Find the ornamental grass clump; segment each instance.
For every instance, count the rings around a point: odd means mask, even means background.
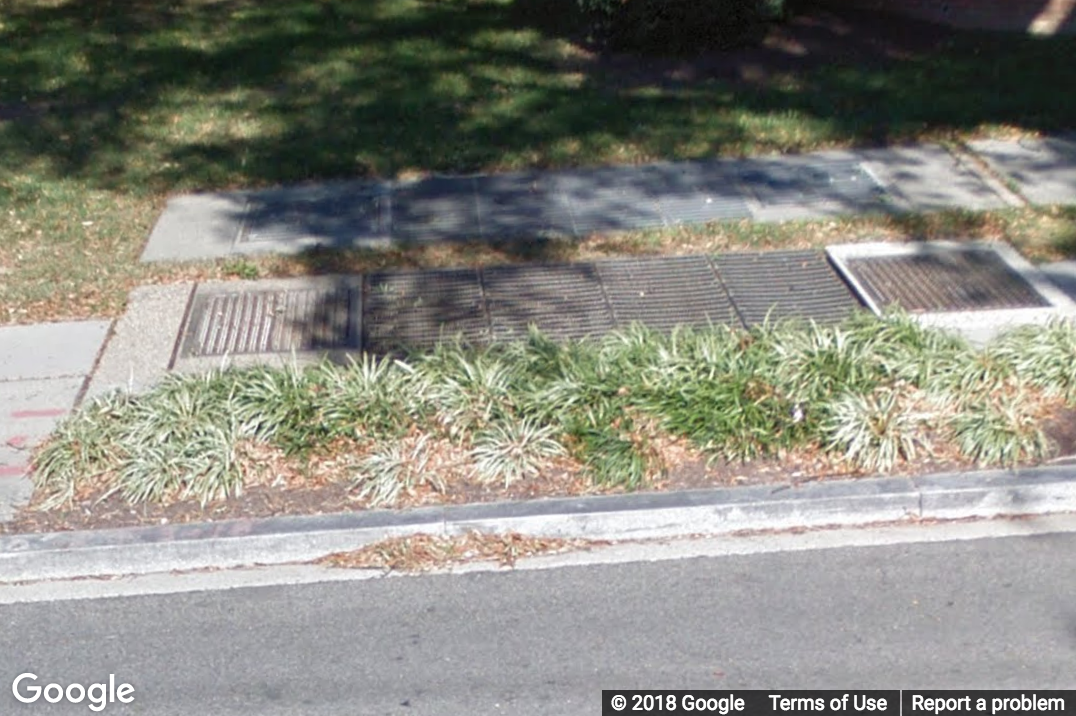
[[[1076,404],[1076,324],[1070,321],[1054,320],[1044,327],[1034,326],[1025,327],[1009,332],[998,341],[994,351],[1023,381],[1044,391],[1047,396],[1060,397],[1070,404]]]
[[[439,469],[505,486],[533,478],[565,456],[575,460],[591,483],[634,490],[666,473],[664,448],[683,438],[712,459],[752,460],[804,449],[842,458],[864,471],[885,472],[943,445],[983,464],[1013,465],[1044,458],[1051,448],[1041,426],[1049,407],[1061,399],[1076,402],[1076,330],[1069,322],[1017,329],[983,349],[920,325],[904,314],[859,316],[837,326],[768,322],[751,330],[683,328],[664,334],[636,326],[595,339],[558,343],[532,330],[523,340],[479,349],[447,343],[428,354],[396,358],[364,356],[347,364],[230,369],[199,376],[172,376],[142,395],[114,393],[92,400],[64,420],[34,458],[34,480],[45,508],[87,497],[118,495],[131,504],[193,498],[203,504],[241,493],[250,460],[247,449],[261,443],[297,457],[350,449],[355,455],[331,454],[333,464],[347,466],[340,477],[375,505],[390,504],[420,487],[445,489]]]
[[[951,426],[957,443],[964,454],[983,465],[999,465],[1011,467],[1043,458],[1049,451],[1049,443],[1035,416],[1032,403],[1026,393],[1018,393],[1014,395],[1000,395],[980,398],[970,402],[951,419]]]
[[[440,491],[444,491],[444,486],[435,472],[428,470],[431,455],[428,434],[417,437],[382,443],[357,462],[352,473],[352,489],[356,489],[361,498],[366,498],[372,507],[392,503],[405,491],[409,492],[420,485],[429,485]]]
[[[537,476],[551,459],[566,454],[565,448],[556,438],[556,430],[551,426],[538,424],[528,419],[498,422],[480,431],[474,438],[474,445],[470,453],[478,476],[483,482],[502,482],[507,487],[519,480]]]
[[[900,461],[915,459],[918,448],[929,446],[920,428],[934,416],[909,409],[909,400],[893,389],[885,388],[866,395],[846,393],[827,405],[827,416],[822,422],[821,429],[824,449],[832,453],[843,454],[844,458],[861,469],[873,472],[888,472]]]
[[[689,438],[704,450],[733,460],[759,457],[796,444],[802,437],[802,427],[796,419],[795,403],[781,388],[775,358],[766,341],[754,335],[739,336],[719,329],[716,333],[681,332],[673,337],[665,354],[670,360],[669,367],[653,366],[646,392],[640,399],[640,406],[659,420],[663,428],[674,434]]]
[[[36,486],[46,494],[45,508],[71,500],[80,486],[104,480],[103,498],[118,493],[130,504],[192,498],[203,504],[241,492],[242,480],[236,453],[241,439],[256,439],[264,425],[246,419],[239,406],[233,382],[214,374],[198,378],[170,376],[147,396],[135,397],[117,393],[100,398],[62,423],[49,443],[36,455],[34,476]]]

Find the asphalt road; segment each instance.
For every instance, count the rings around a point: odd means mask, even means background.
[[[1076,688],[1076,533],[1062,533],[956,542],[846,548],[525,571],[413,577],[90,600],[15,604],[0,607],[0,714],[89,713],[86,704],[64,708],[16,703],[10,685],[19,673],[35,672],[39,684],[102,681],[111,673],[136,687],[131,705],[109,704],[102,713],[193,714],[439,714],[599,714],[601,688]]]

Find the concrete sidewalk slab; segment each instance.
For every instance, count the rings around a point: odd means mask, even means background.
[[[84,321],[76,322],[0,327],[0,381],[43,379],[86,375],[92,369],[103,341],[111,325],[111,321]]]
[[[613,540],[669,538],[760,530],[801,529],[934,519],[986,518],[1004,515],[1032,515],[1076,511],[1076,467],[1050,467],[1021,470],[909,477],[887,477],[788,485],[740,487],[665,493],[644,493],[436,507],[399,511],[387,510],[61,533],[0,536],[0,583],[202,569],[219,569],[310,561],[334,552],[353,550],[387,538],[420,533],[450,536],[473,530],[498,533],[513,531],[535,536]]]
[[[967,158],[959,156],[938,145],[924,145],[865,150],[858,152],[864,167],[886,190],[886,199],[891,202],[892,208],[902,212],[927,212],[955,208],[975,210],[991,210],[1013,205],[990,177]]]
[[[1018,186],[1020,192],[1035,204],[1076,204],[1076,140],[1056,137],[1038,140],[1027,139],[1016,141],[986,140],[970,142],[969,146],[987,161],[990,166],[1000,174],[1013,180]]]
[[[15,478],[23,475],[30,460],[31,446],[22,444],[11,444],[7,440],[0,445],[0,478]]]
[[[0,521],[6,520],[30,498],[31,486],[27,476],[31,450],[50,434],[58,421],[73,409],[88,375],[92,371],[111,325],[111,321],[86,321],[0,328]]]
[[[187,261],[225,257],[233,254],[247,205],[247,196],[240,192],[229,192],[177,196],[170,199],[151,232],[149,239],[140,260],[147,262],[166,260]]]
[[[482,238],[491,239],[526,236],[546,239],[572,237],[575,233],[570,207],[566,202],[556,201],[554,181],[547,173],[531,172],[481,176],[475,178],[475,189],[477,197],[477,215],[479,234]]]
[[[476,181],[474,177],[437,177],[404,184],[398,184],[392,193],[393,209],[389,237],[404,243],[423,243],[475,239],[480,237],[479,213]]]
[[[887,211],[890,205],[887,187],[863,167],[863,157],[852,151],[827,151],[801,155],[780,155],[756,157],[734,162],[736,180],[747,201],[753,220],[769,222],[814,219],[823,217]]]
[[[85,380],[81,375],[76,377],[0,382],[0,445],[13,444],[17,447],[35,445],[50,434],[59,418],[67,414],[73,407]]]
[[[3,465],[0,465],[0,523],[13,518],[17,510],[29,502],[33,491],[33,485],[26,472],[17,476],[7,475]]]
[[[246,193],[244,210],[235,240],[235,251],[241,253],[261,253],[269,251],[293,251],[316,246],[343,248],[378,244],[387,238],[392,217],[392,204],[389,185],[369,182],[332,182],[326,184]]]

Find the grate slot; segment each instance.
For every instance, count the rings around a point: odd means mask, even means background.
[[[593,264],[565,264],[559,265],[505,266],[481,269],[491,324],[493,340],[512,340],[525,336],[531,323],[553,340],[575,339],[607,332],[614,326],[613,317],[602,290],[598,271]]]
[[[327,289],[318,289],[209,292],[195,295],[181,350],[182,357],[201,357],[250,354],[302,352],[323,349],[358,349],[360,337],[352,326],[351,308],[353,288],[345,287]]]
[[[623,327],[636,321],[654,329],[667,332],[679,325],[703,327],[714,324],[739,325],[739,321],[723,287],[717,278],[706,256],[683,256],[607,261],[596,264],[611,304],[616,324]]]
[[[368,276],[366,280],[363,322],[364,326],[364,348],[374,353],[390,353],[402,350],[431,348],[444,339],[459,337],[466,343],[483,344],[489,342],[489,328],[484,316],[481,288],[477,269],[454,269],[450,270],[382,272]]]
[[[845,319],[860,305],[847,286],[831,267],[821,252],[796,250],[758,253],[728,253],[715,257],[715,263],[737,311],[747,326],[761,325],[769,316],[771,321],[799,318],[824,323],[834,323]]]

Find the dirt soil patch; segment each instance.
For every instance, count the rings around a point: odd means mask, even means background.
[[[613,89],[657,86],[670,89],[712,80],[764,85],[824,67],[854,65],[862,67],[883,68],[895,62],[924,57],[941,48],[958,33],[954,29],[941,25],[885,13],[844,8],[836,10],[813,6],[794,13],[787,22],[773,25],[760,46],[727,51],[712,51],[685,58],[651,57],[628,53],[605,52],[580,38],[576,40],[575,69],[599,72]]]

